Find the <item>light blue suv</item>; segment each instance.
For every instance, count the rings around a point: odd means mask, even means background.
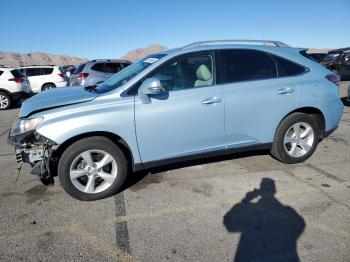
[[[88,86],[51,90],[35,96],[23,103],[18,120],[13,126],[9,136],[10,142],[16,146],[17,160],[29,163],[33,166],[33,174],[39,175],[44,184],[52,183],[57,174],[63,187],[72,196],[81,200],[95,200],[110,196],[118,192],[127,176],[134,171],[194,158],[254,149],[270,149],[273,156],[283,162],[290,164],[302,162],[311,156],[320,140],[337,128],[343,112],[343,106],[339,98],[339,78],[331,72],[307,56],[306,49],[292,48],[277,41],[231,41],[226,40],[193,43],[184,47],[150,55],[132,64],[98,86]]]

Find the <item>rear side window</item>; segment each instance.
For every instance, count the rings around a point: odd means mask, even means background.
[[[104,66],[105,68],[104,63],[97,63],[91,67],[92,70],[100,72],[104,72]]]
[[[275,56],[274,58],[275,58],[278,70],[278,77],[293,76],[303,73],[306,69],[304,67],[293,62],[280,57]]]
[[[53,70],[53,68],[41,68],[42,73],[43,75],[47,75],[52,74]]]
[[[116,73],[123,69],[122,66],[122,64],[120,63],[106,63],[105,66],[105,72],[108,73]]]
[[[123,68],[125,68],[131,64],[129,63],[123,63],[122,66],[123,64]]]
[[[18,78],[23,77],[23,75],[19,70],[15,69],[13,70],[11,70],[12,75],[16,78]]]
[[[74,70],[73,74],[78,74],[82,72],[85,66],[85,64],[81,64]]]
[[[252,50],[225,50],[220,52],[220,58],[223,68],[223,83],[230,83],[244,81],[252,81],[257,80],[268,79],[277,77],[276,66],[274,61],[270,55],[260,51]]]
[[[28,77],[41,75],[42,73],[41,68],[26,68],[26,76]]]

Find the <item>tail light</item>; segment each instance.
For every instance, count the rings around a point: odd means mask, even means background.
[[[87,73],[80,73],[79,76],[79,78],[87,78],[89,74]]]
[[[13,81],[17,83],[23,83],[24,82],[24,78],[20,77],[15,77],[8,80],[9,81]]]
[[[62,73],[57,74],[62,78],[64,79],[64,74]]]
[[[325,78],[338,86],[339,86],[340,81],[340,77],[338,75],[332,74],[330,74],[325,77]]]

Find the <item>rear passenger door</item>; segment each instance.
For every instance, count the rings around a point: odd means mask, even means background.
[[[219,51],[220,62],[222,74],[222,80],[225,103],[225,123],[226,143],[228,149],[272,142],[276,128],[282,118],[296,107],[298,96],[298,88],[294,83],[293,78],[287,77],[278,77],[278,66],[276,62],[276,58],[270,54],[261,51],[249,49],[245,50],[232,49]]]

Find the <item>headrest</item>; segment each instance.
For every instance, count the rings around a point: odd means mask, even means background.
[[[212,75],[210,71],[209,70],[206,65],[203,64],[199,66],[196,72],[197,78],[202,81],[206,81],[210,79],[211,79]]]

